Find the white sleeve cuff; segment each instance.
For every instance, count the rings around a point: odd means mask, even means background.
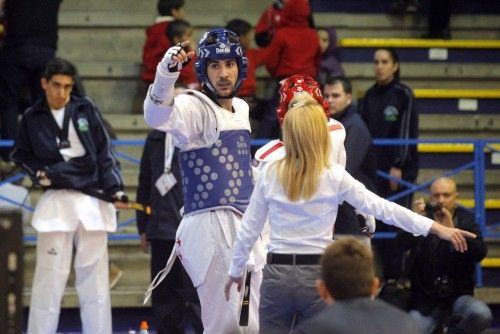
[[[150,87],[148,93],[148,97],[154,104],[159,105],[164,105],[171,106],[174,96],[174,89],[175,83],[179,76],[179,72],[165,73],[158,68],[155,77],[154,83]]]
[[[244,273],[244,268],[240,268],[236,266],[235,266],[232,262],[228,271],[228,275],[234,278],[241,277]]]

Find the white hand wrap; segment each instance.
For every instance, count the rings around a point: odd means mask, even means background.
[[[372,234],[375,232],[376,228],[376,223],[375,218],[373,215],[369,215],[362,212],[357,209],[355,209],[355,213],[361,215],[362,215],[365,220],[365,224],[368,229],[369,233]]]
[[[181,53],[183,47],[179,44],[176,45],[168,49],[160,63],[158,64],[158,68],[161,72],[166,73],[178,72],[179,71],[189,62],[189,60],[185,62],[181,63],[178,62],[173,59],[174,56],[176,56]]]

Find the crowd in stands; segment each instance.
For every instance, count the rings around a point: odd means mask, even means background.
[[[410,195],[393,200],[420,215],[443,223],[449,229],[458,228],[476,234],[475,239],[466,234],[466,252],[456,251],[450,242],[432,234],[416,237],[392,225],[376,224],[379,231],[397,231],[397,239],[369,241],[376,225],[374,217],[340,200],[335,222],[327,226],[337,241],[327,248],[319,266],[302,272],[313,308],[299,307],[284,316],[287,330],[295,329],[295,333],[322,333],[335,327],[338,333],[383,333],[390,319],[399,318],[390,329],[407,333],[435,333],[438,327],[452,333],[476,333],[488,327],[491,321],[491,312],[486,305],[473,297],[474,264],[486,256],[486,247],[473,218],[457,206],[458,191],[453,180],[441,177],[431,185],[429,200],[415,199]],[[286,110],[294,97],[305,92],[316,98],[299,101],[299,105],[314,104],[345,131],[345,170],[363,185],[352,182],[342,195],[363,206],[352,189],[367,189],[383,198],[394,196],[418,178],[419,161],[416,146],[405,144],[373,147],[372,138],[418,139],[418,117],[412,88],[402,81],[400,61],[395,48],[380,47],[373,53],[373,70],[375,81],[358,103],[347,71],[342,66],[334,27],[315,27],[310,3],[306,0],[273,0],[255,23],[238,17],[231,18],[224,27],[238,37],[228,42],[241,46],[246,78],[233,93],[248,104],[252,138],[281,139],[283,135],[278,113],[287,91],[293,95],[286,103]],[[11,148],[0,148],[0,172],[2,177],[14,170],[14,162],[37,183],[56,194],[55,200],[64,201],[62,192],[74,187],[65,183],[52,189],[60,173],[88,173],[94,187],[108,188],[117,209],[126,207],[121,177],[114,179],[114,170],[119,170],[102,118],[94,102],[86,97],[76,68],[64,59],[55,58],[58,38],[57,19],[61,0],[0,0],[0,12],[4,13],[5,32],[0,53],[0,139],[16,140],[13,156]],[[137,212],[137,225],[143,251],[151,254],[151,280],[168,264],[170,252],[181,246],[175,235],[182,218],[179,212],[183,205],[181,182],[187,179],[178,168],[179,142],[167,132],[154,130],[148,134],[141,159],[137,200],[153,207],[153,215]],[[179,91],[192,90],[187,95],[197,96],[209,82],[202,58],[207,55],[194,55],[186,42],[195,39],[184,0],[158,0],[155,22],[145,29],[141,76],[144,96],[153,98],[154,84],[179,71],[175,86]],[[206,322],[203,306],[207,291],[200,302],[181,262],[176,260],[170,274],[152,294],[152,307],[158,333],[182,333],[188,314],[195,331],[201,333]],[[38,229],[41,245],[50,247],[56,242],[71,255],[75,233],[82,243],[75,241],[77,257],[88,254],[102,258],[93,264],[95,273],[86,274],[81,262],[74,264],[79,276],[103,278],[103,283],[78,287],[82,300],[93,302],[94,296],[83,296],[90,290],[110,290],[104,272],[108,270],[107,247],[93,249],[92,243],[103,243],[107,232],[116,229],[116,217],[106,217],[95,235],[79,228],[54,227],[48,230]],[[58,273],[50,253],[38,259],[28,331],[39,328],[56,331],[62,295],[70,263],[64,258],[64,273]],[[402,275],[401,265],[404,261],[413,263],[408,272],[411,283],[411,301],[406,310],[399,310],[376,297],[380,282],[395,280]],[[59,138],[67,110],[74,105],[82,105],[89,114],[91,130],[98,134],[87,141],[76,138],[75,128],[66,124],[66,138]],[[296,273],[278,269],[282,257],[275,256],[277,266],[264,270],[264,281],[268,290],[263,304],[269,312],[264,324],[272,332],[274,314],[286,306],[273,301],[271,291],[280,289],[269,282]],[[84,325],[96,332],[107,332],[111,326],[109,292],[94,311],[82,304]],[[427,38],[449,38],[449,1],[443,1],[430,18]],[[58,138],[58,146],[31,148],[40,113],[51,110],[56,122],[44,118],[46,127]],[[96,151],[96,165],[109,180],[94,180],[95,175],[79,165],[70,170],[65,163],[81,158],[80,140]],[[193,55],[177,69],[159,66],[175,45],[177,54]],[[239,252],[248,256],[253,243],[233,234]],[[264,95],[260,92],[256,75],[258,67],[269,74]],[[241,276],[243,271],[235,256],[230,270]],[[345,317],[373,320],[368,328],[366,320],[340,324]],[[87,135],[88,128],[79,117],[76,130]],[[380,279],[374,275],[376,261],[381,262]],[[264,202],[253,208],[255,217],[266,206]],[[93,315],[101,317],[103,324],[99,329],[92,319]],[[35,213],[38,218],[49,203],[43,202]],[[78,142],[80,146],[65,146],[69,132],[70,139]],[[317,285],[319,296],[314,292],[314,278],[321,278]],[[209,46],[221,42],[207,40],[206,36],[201,39]],[[262,230],[266,216],[254,224]],[[394,6],[407,7],[408,1],[398,1]],[[19,117],[28,106],[28,110],[18,128]],[[246,231],[253,242],[258,232]],[[47,287],[60,293],[49,296]],[[41,277],[54,277],[50,285]],[[367,239],[370,249],[358,241]],[[355,235],[359,238],[346,238],[341,235]],[[383,315],[376,318],[369,310]],[[88,208],[98,204],[88,201]],[[332,183],[341,181],[332,176]]]

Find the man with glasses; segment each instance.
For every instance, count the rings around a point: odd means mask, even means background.
[[[65,59],[55,58],[47,64],[40,83],[45,94],[25,112],[20,124],[12,157],[13,161],[38,185],[45,191],[38,202],[32,218],[32,225],[37,230],[36,265],[32,288],[27,333],[53,333],[57,331],[61,303],[72,260],[72,255],[75,248],[74,266],[76,277],[75,285],[79,298],[83,333],[112,334],[108,267],[107,234],[116,230],[116,208],[126,208],[124,196],[121,173],[100,114],[93,101],[86,97],[80,98],[70,95],[74,85],[75,67]],[[115,202],[115,206],[99,199],[89,193]]]
[[[232,254],[233,244],[253,188],[251,163],[249,109],[247,103],[235,96],[247,72],[247,62],[238,38],[234,32],[216,27],[205,33],[200,40],[195,65],[198,79],[202,86],[202,92],[187,90],[174,98],[174,86],[180,71],[196,54],[190,48],[190,41],[185,41],[169,49],[158,66],[154,82],[150,87],[144,102],[145,121],[152,127],[171,134],[174,145],[180,149],[179,160],[181,168],[181,181],[171,177],[165,180],[165,186],[171,186],[177,182],[182,182],[184,197],[184,215],[176,235],[176,245],[166,266],[163,277],[168,273],[175,257],[178,256],[197,290],[202,310],[202,319],[205,333],[240,333],[239,323],[242,293],[233,295],[229,302],[225,301],[223,291]],[[261,278],[261,264],[252,268],[250,296],[250,311],[246,332],[258,333],[258,295]],[[148,292],[157,284],[155,278]]]

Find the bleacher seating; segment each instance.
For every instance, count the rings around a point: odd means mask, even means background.
[[[474,39],[476,48],[451,48],[455,40],[445,41],[446,45],[414,39],[423,33],[423,23],[410,16],[400,17],[384,14],[384,6],[372,8],[368,0],[347,0],[327,2],[335,5],[335,13],[321,0],[312,3],[317,12],[313,16],[318,27],[336,26],[340,39],[342,62],[348,76],[352,77],[355,89],[363,91],[374,82],[371,60],[375,41],[384,38],[402,38],[412,45],[411,52],[402,56],[402,78],[414,88],[418,103],[428,107],[420,117],[421,138],[499,138],[500,120],[500,96],[489,97],[477,95],[437,97],[435,88],[453,90],[485,89],[498,93],[500,89],[500,56],[490,57],[491,50],[500,53],[499,31],[500,27],[499,12],[476,9],[475,14],[468,14],[466,8],[452,17],[451,26],[453,38]],[[59,21],[60,34],[58,55],[68,58],[78,66],[87,94],[95,99],[100,109],[116,130],[120,139],[143,139],[149,130],[141,116],[142,103],[140,73],[144,28],[151,23],[156,13],[156,1],[152,0],[90,0],[86,1],[62,1]],[[142,306],[142,294],[149,279],[149,258],[141,253],[138,240],[133,238],[136,232],[134,224],[120,228],[119,238],[110,241],[110,259],[124,270],[124,276],[112,293],[113,307]],[[212,2],[192,0],[186,2],[187,17],[195,27],[194,37],[195,41],[207,27],[224,24],[233,17],[243,17],[251,22],[256,22],[260,12],[271,2],[267,0],[246,1],[242,0]],[[435,177],[443,170],[442,165],[432,163],[437,160],[447,161],[471,158],[469,146],[421,145],[419,151],[426,154],[429,168],[421,171],[419,181]],[[34,242],[26,243],[26,265],[24,305],[28,305],[30,288],[34,265]],[[471,205],[474,182],[471,171],[458,174],[457,180],[467,206]],[[138,165],[122,159],[128,192],[133,196],[137,183]],[[486,175],[488,198],[500,199],[500,178],[496,169]],[[463,113],[444,112],[453,103],[457,108],[459,99],[478,99],[478,111]],[[500,292],[483,287],[477,291],[481,298],[492,303],[500,303]],[[448,60],[428,60],[429,48],[448,49]],[[63,304],[65,308],[78,305],[71,279]],[[139,159],[141,146],[121,146],[116,149]],[[500,248],[495,239],[488,239],[491,258],[500,258]],[[260,94],[268,77],[267,71],[258,70]],[[468,55],[486,46],[485,56],[479,61]],[[121,212],[120,221],[134,218],[134,212]],[[489,259],[483,265],[488,268],[498,262]],[[412,57],[415,49],[420,50],[417,57]],[[26,229],[29,238],[34,232]],[[446,100],[446,106],[436,108]],[[496,203],[487,205],[499,209]],[[365,45],[353,46],[355,41]],[[379,4],[389,1],[372,1]],[[364,12],[359,14],[359,8],[364,8]],[[368,5],[359,7],[360,2]],[[350,7],[356,1],[357,7]],[[488,99],[495,99],[491,105]]]

